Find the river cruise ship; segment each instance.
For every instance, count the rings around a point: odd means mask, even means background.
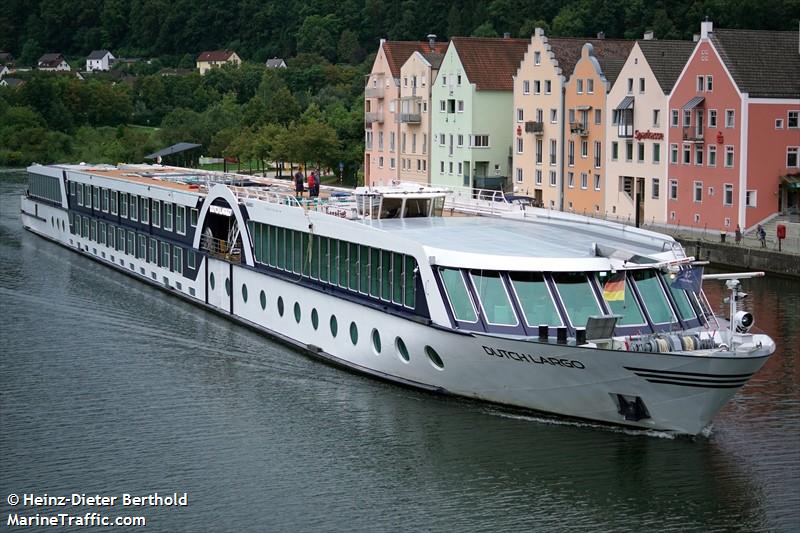
[[[363,373],[413,387],[579,419],[693,435],[701,432],[725,403],[759,370],[776,347],[768,336],[751,332],[753,316],[737,308],[740,276],[723,276],[730,291],[730,321],[714,315],[697,283],[697,264],[671,237],[610,222],[536,208],[487,191],[447,189],[406,184],[351,190],[324,187],[318,198],[297,198],[289,181],[152,165],[31,165],[28,188],[20,203],[23,227],[87,257],[254,328],[313,355]]]

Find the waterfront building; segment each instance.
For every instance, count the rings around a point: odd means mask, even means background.
[[[733,231],[737,224],[743,229],[750,229],[797,203],[796,177],[799,171],[800,131],[800,57],[797,50],[799,32],[714,29],[711,20],[701,24],[699,41],[677,81],[669,99],[668,222],[677,226]]]
[[[37,69],[44,71],[70,71],[71,67],[66,61],[62,54],[58,53],[45,53],[37,60]]]
[[[561,209],[588,215],[598,215],[605,211],[604,191],[607,187],[604,173],[605,121],[607,117],[607,95],[635,41],[599,39],[581,46],[581,54],[565,87],[564,94],[568,128],[565,132],[564,144],[566,151],[566,185],[563,189],[564,205]],[[557,160],[555,149],[556,143],[550,141],[548,164],[553,165]]]
[[[87,58],[86,63],[86,72],[97,71],[109,71],[116,58],[107,50],[93,50]]]
[[[426,52],[415,51],[402,66],[400,72],[401,81],[399,102],[400,142],[400,180],[430,184],[430,142],[431,110],[431,89],[444,54],[434,52],[435,48],[433,44]]]
[[[241,59],[234,51],[226,50],[218,50],[216,51],[205,51],[200,54],[196,62],[196,67],[202,76],[203,75],[212,68],[221,66],[227,64],[232,64],[238,67],[241,63]]]
[[[668,126],[668,96],[695,46],[693,41],[655,40],[650,32],[635,44],[608,95],[608,110],[604,121],[606,129],[604,199],[606,217],[634,223],[665,223],[667,198],[667,145],[665,133]]]
[[[365,140],[364,173],[366,185],[388,184],[399,179],[398,142],[400,131],[400,124],[397,107],[399,102],[401,67],[415,51],[443,53],[447,43],[436,43],[412,41],[388,41],[381,39],[379,47],[372,69],[365,82]]]
[[[511,173],[512,132],[508,127],[513,111],[513,77],[528,46],[528,40],[505,38],[476,38],[454,37],[445,54],[431,93],[432,108],[431,113],[431,182],[438,185],[469,186],[480,188],[496,188],[505,185]]]
[[[515,138],[513,153],[514,191],[534,197],[538,204],[548,208],[563,209],[565,139],[570,136],[569,125],[565,120],[565,89],[567,82],[581,56],[582,46],[588,42],[598,49],[601,39],[561,38],[547,38],[542,28],[536,28],[514,78],[513,95],[513,130]]]

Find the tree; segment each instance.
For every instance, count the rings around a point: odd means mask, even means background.
[[[355,64],[359,62],[363,57],[363,51],[359,45],[357,34],[349,29],[346,29],[341,33],[337,47],[337,55],[339,62]]]
[[[334,15],[330,14],[325,16],[316,15],[312,15],[305,18],[297,33],[297,44],[298,52],[319,54],[330,61],[334,60],[336,56],[336,36],[339,32],[339,23]]]
[[[487,21],[479,26],[473,30],[472,35],[474,37],[497,37],[498,35],[493,26],[492,23]]]

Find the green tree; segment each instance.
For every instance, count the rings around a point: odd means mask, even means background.
[[[345,29],[340,35],[337,47],[337,57],[340,62],[355,64],[361,61],[363,57],[363,51],[359,45],[356,33],[349,29]]]
[[[339,33],[339,22],[333,14],[323,16],[317,15],[313,15],[306,17],[297,32],[297,44],[298,52],[319,54],[330,61],[334,60],[336,56],[337,46],[337,39],[336,37]]]
[[[497,37],[498,35],[491,22],[487,21],[475,28],[472,33],[472,37]]]

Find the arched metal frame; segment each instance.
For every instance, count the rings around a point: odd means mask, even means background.
[[[223,185],[217,184],[210,189],[198,216],[198,231],[195,233],[193,245],[194,249],[200,249],[200,242],[207,214],[210,207],[216,200],[220,199],[224,201],[232,211],[238,225],[242,241],[242,245],[246,264],[251,266],[255,266],[252,247],[245,220],[236,197],[230,189]]]

